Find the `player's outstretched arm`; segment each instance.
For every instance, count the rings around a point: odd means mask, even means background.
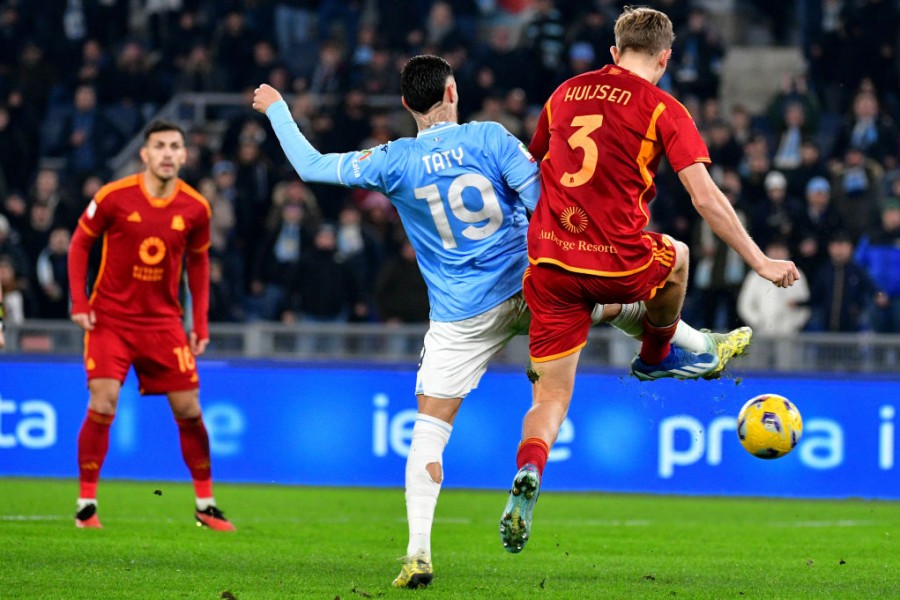
[[[679,177],[688,192],[697,211],[719,237],[735,250],[756,273],[779,287],[788,287],[801,277],[793,261],[774,260],[767,257],[749,235],[728,200],[715,184],[709,174],[705,165],[700,163],[695,163],[679,171]]]
[[[322,154],[314,148],[300,131],[280,93],[275,88],[263,83],[254,92],[252,107],[268,118],[283,150],[294,169],[303,180],[309,182],[339,185],[346,185],[340,174],[340,166],[345,154]]]
[[[96,315],[90,306],[86,291],[88,258],[95,239],[86,233],[81,227],[77,227],[72,237],[68,257],[68,266],[70,297],[72,301],[71,314],[71,320],[87,331],[93,330],[96,320]]]

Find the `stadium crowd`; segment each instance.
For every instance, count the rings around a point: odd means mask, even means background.
[[[564,78],[608,63],[615,17],[626,2],[611,0],[250,0],[229,3],[210,0],[2,0],[0,6],[0,272],[8,320],[68,318],[67,250],[78,217],[100,186],[114,176],[108,164],[174,94],[181,92],[243,93],[247,101],[215,113],[226,125],[221,133],[198,127],[188,132],[189,159],[181,177],[207,197],[212,207],[210,321],[276,320],[422,322],[429,318],[425,286],[392,205],[382,194],[303,184],[292,171],[265,119],[250,109],[249,94],[262,81],[292,93],[291,111],[306,136],[324,152],[371,147],[416,131],[399,102],[399,68],[413,54],[436,53],[451,62],[461,91],[461,120],[496,120],[527,144],[544,100]],[[692,243],[693,274],[684,316],[695,325],[727,330],[746,322],[765,334],[801,331],[900,331],[900,132],[892,118],[900,109],[896,52],[900,2],[883,0],[827,0],[796,3],[745,0],[759,15],[770,15],[773,41],[801,45],[808,64],[804,73],[772,73],[782,82],[767,111],[754,115],[739,103],[725,109],[717,93],[726,47],[712,17],[698,1],[654,0],[646,3],[669,14],[677,33],[673,62],[660,85],[687,105],[710,149],[713,174],[758,243],[771,255],[794,259],[805,276],[789,298],[760,288],[741,262],[699,219],[673,173],[660,170],[653,226]]]

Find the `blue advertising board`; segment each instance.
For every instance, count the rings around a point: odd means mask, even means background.
[[[544,489],[690,494],[836,498],[849,497],[900,499],[897,412],[900,378],[877,378],[860,375],[753,375],[740,380],[639,382],[620,373],[588,371],[579,374],[571,409],[545,471]],[[203,414],[210,436],[216,481],[349,486],[403,486],[405,458],[416,413],[413,393],[415,373],[411,366],[328,365],[242,361],[222,362],[200,361]],[[76,477],[76,440],[86,409],[87,392],[81,363],[73,360],[0,360],[0,476]],[[463,404],[444,458],[447,487],[504,489],[513,475],[522,417],[530,404],[530,386],[522,370],[492,369]],[[176,427],[164,397],[139,397],[132,373],[128,376],[110,438],[110,452],[103,469],[103,478],[186,480],[189,475],[181,460]],[[804,419],[804,434],[797,448],[785,458],[767,462],[751,456],[737,443],[735,415],[746,400],[767,391],[785,396],[796,402]]]

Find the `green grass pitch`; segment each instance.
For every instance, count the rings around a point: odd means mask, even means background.
[[[215,497],[239,530],[232,535],[196,528],[192,515],[192,490],[187,483],[101,481],[100,491],[101,530],[76,530],[73,519],[77,483],[71,480],[0,479],[0,599],[175,599],[276,599],[309,598],[355,600],[362,598],[497,599],[589,598],[744,599],[899,598],[900,590],[900,503],[871,501],[816,501],[559,493],[545,490],[537,507],[531,541],[519,556],[503,551],[496,531],[506,492],[445,489],[440,499],[433,537],[434,582],[428,590],[395,590],[390,587],[407,542],[402,489],[345,489],[217,484]]]

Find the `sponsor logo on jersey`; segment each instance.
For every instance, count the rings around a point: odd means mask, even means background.
[[[185,223],[183,217],[180,215],[175,215],[172,219],[171,225],[171,229],[178,231],[183,231],[185,228]]]
[[[367,149],[362,151],[361,151],[358,158],[357,157],[357,162],[361,162],[368,159],[373,153],[373,149]]]
[[[142,219],[139,213],[140,212],[134,211],[127,217],[127,221],[132,222],[142,222]]]
[[[157,237],[149,237],[142,242],[139,248],[139,255],[141,260],[148,265],[155,265],[161,262],[165,256],[166,252],[166,247],[164,241]]]
[[[572,233],[581,233],[587,228],[588,222],[587,214],[580,207],[569,206],[561,212],[559,220],[562,226],[568,231]]]
[[[86,213],[89,219],[91,219],[95,216],[97,208],[96,202],[92,199],[86,210]]]

